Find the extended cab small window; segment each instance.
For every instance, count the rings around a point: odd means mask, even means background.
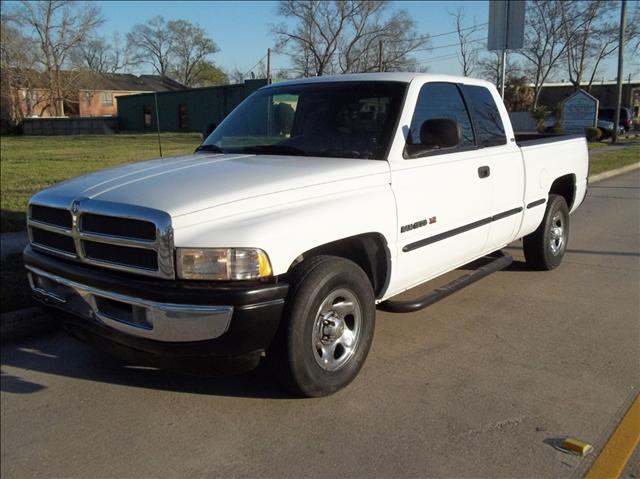
[[[469,103],[473,113],[479,144],[484,147],[491,146],[502,145],[507,143],[505,132],[501,116],[491,92],[486,87],[471,85],[463,85],[462,87],[465,97]]]
[[[410,127],[406,150],[409,157],[418,157],[427,154],[450,151],[449,147],[445,150],[425,148],[421,143],[420,132],[423,124],[426,120],[447,119],[456,121],[461,131],[461,139],[456,148],[463,148],[475,146],[474,134],[469,114],[457,86],[451,83],[435,82],[426,84],[421,88]]]

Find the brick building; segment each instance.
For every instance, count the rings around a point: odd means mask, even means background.
[[[175,91],[185,89],[185,86],[169,78],[156,75],[110,74],[99,74],[84,72],[65,72],[65,83],[68,87],[64,94],[64,117],[93,117],[118,116],[116,97],[142,93]],[[50,90],[46,88],[45,76],[37,72],[28,72],[28,75],[3,75],[2,84],[2,100],[1,117],[4,130],[8,124],[19,124],[23,118],[40,118],[53,116],[53,111]]]

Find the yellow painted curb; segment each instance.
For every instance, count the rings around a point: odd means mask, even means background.
[[[585,476],[585,479],[610,479],[618,478],[624,469],[635,448],[640,442],[640,395],[639,393],[615,430],[602,451]]]

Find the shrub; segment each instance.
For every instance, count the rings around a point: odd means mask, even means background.
[[[591,127],[589,128],[585,128],[585,132],[586,136],[588,142],[595,142],[600,140],[602,136],[602,132],[599,128]]]
[[[549,112],[549,110],[544,106],[539,106],[533,110],[532,115],[536,123],[536,127],[538,132],[544,131],[545,127],[545,120]]]

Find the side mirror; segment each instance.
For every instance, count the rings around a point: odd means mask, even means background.
[[[460,127],[455,120],[443,118],[424,120],[420,130],[420,146],[432,149],[450,148],[458,146],[461,141],[462,136]]]

